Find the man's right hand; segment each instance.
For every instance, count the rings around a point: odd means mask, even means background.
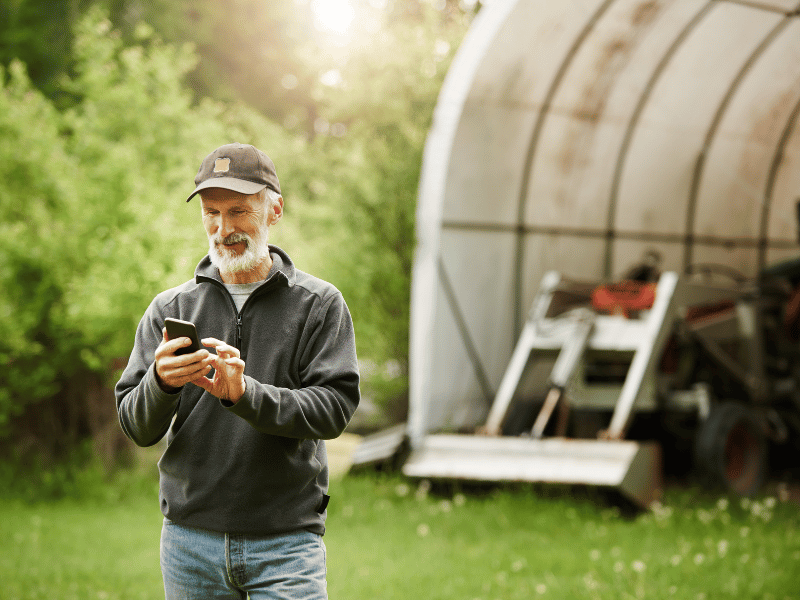
[[[175,393],[187,383],[210,374],[215,357],[208,350],[202,349],[190,354],[176,356],[175,352],[179,349],[190,345],[191,341],[185,337],[170,340],[165,328],[162,328],[162,340],[155,352],[155,369],[157,381],[162,390],[168,393]]]

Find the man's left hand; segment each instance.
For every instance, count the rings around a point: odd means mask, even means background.
[[[205,376],[191,382],[202,388],[218,398],[236,403],[245,392],[245,381],[243,376],[245,365],[244,361],[240,359],[240,353],[238,349],[226,343],[214,338],[205,338],[201,341],[204,346],[213,347],[216,351],[216,356],[213,363],[214,371],[213,379]]]

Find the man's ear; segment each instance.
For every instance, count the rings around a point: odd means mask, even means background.
[[[277,199],[271,200],[271,215],[269,220],[269,224],[272,225],[278,222],[281,218],[283,213],[283,209],[284,203],[282,196],[278,196]]]

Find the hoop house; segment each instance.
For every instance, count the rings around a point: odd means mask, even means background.
[[[543,275],[553,269],[576,279],[612,280],[650,249],[660,253],[663,269],[683,274],[698,263],[716,263],[754,277],[763,267],[798,254],[796,205],[800,196],[800,2],[796,0],[569,0],[492,0],[482,8],[450,68],[439,99],[425,151],[417,214],[418,246],[413,275],[411,337],[409,437],[413,446],[428,433],[477,427],[486,418]]]

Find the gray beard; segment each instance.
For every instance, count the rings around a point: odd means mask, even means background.
[[[209,256],[211,261],[221,272],[232,273],[246,272],[254,269],[265,259],[269,257],[269,251],[266,239],[262,240],[255,240],[245,233],[235,233],[223,239],[217,236],[209,239]],[[237,254],[224,248],[223,243],[230,243],[243,242],[247,245],[243,253]]]

